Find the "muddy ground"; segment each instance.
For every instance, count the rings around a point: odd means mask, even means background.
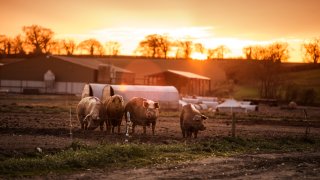
[[[125,138],[124,133],[125,129],[122,125],[120,134],[108,135],[98,129],[92,132],[83,133],[76,118],[75,109],[80,97],[72,96],[51,96],[45,95],[36,96],[30,95],[0,94],[0,156],[4,157],[23,156],[29,153],[33,153],[38,146],[45,152],[56,152],[69,146],[74,140],[90,145],[94,145],[107,142],[118,143],[124,142]],[[243,177],[254,178],[268,177],[272,178],[291,177],[320,177],[320,151],[311,153],[269,154],[250,155],[246,154],[228,158],[214,157],[177,165],[173,167],[153,167],[138,169],[129,169],[125,171],[117,170],[112,171],[100,169],[90,170],[86,172],[65,175],[60,178],[81,178],[86,179],[90,177],[114,179],[131,178],[145,179],[162,178],[239,178]],[[282,136],[299,137],[305,135],[306,125],[303,109],[307,108],[310,130],[309,136],[320,136],[320,108],[310,107],[299,107],[296,111],[261,105],[258,112],[249,112],[249,114],[235,114],[238,119],[236,135],[242,137],[260,137],[269,138]],[[142,128],[138,126],[136,135],[130,138],[130,142],[156,143],[167,144],[173,142],[183,142],[177,112],[171,112],[159,117],[155,136],[151,136],[151,128],[147,129],[147,135],[142,135]],[[217,114],[205,112],[211,117],[206,121],[207,129],[198,135],[198,140],[225,136],[229,136],[231,132],[231,120],[227,113]]]
[[[52,179],[110,179],[114,180],[123,179],[269,179],[319,179],[320,161],[320,153],[305,153],[255,154],[246,154],[229,157],[211,157],[199,160],[172,165],[161,165],[156,167],[152,167],[132,169],[117,169],[111,171],[107,169],[86,169],[85,171],[64,175],[49,174],[45,178]]]

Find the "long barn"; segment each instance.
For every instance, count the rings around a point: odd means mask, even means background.
[[[135,74],[128,70],[114,66],[110,64],[99,61],[95,59],[85,58],[80,58],[60,56],[38,56],[2,65],[0,69],[0,85],[1,89],[6,89],[11,92],[55,93],[81,94],[83,86],[87,83],[101,83],[124,84],[134,84]],[[47,80],[46,77],[50,77]]]
[[[175,86],[182,95],[196,95],[205,96],[210,90],[210,84],[211,82],[209,77],[207,77],[197,74],[189,72],[173,70],[167,70],[165,71],[145,76],[145,78],[146,84],[150,85],[167,86]]]

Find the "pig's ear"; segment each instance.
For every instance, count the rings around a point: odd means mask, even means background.
[[[160,106],[158,102],[155,102],[154,105],[155,108],[158,109],[160,108]]]
[[[204,120],[208,119],[207,118],[206,116],[202,115],[201,114],[201,118]]]
[[[143,101],[143,106],[144,108],[148,108],[149,107],[149,103],[147,101]]]

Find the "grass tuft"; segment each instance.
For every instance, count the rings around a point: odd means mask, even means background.
[[[283,152],[319,151],[320,143],[320,139],[310,138],[293,138],[291,137],[275,139],[264,139],[254,138],[250,139],[240,138],[223,137],[207,140],[201,140],[196,142],[192,140],[165,145],[141,144],[107,144],[96,146],[86,146],[76,141],[72,143],[68,149],[54,154],[43,154],[33,157],[8,158],[0,162],[0,175],[5,176],[25,176],[45,174],[49,172],[61,172],[72,171],[90,168],[94,168],[139,167],[167,163],[177,163],[194,159],[213,155],[220,156],[228,156],[243,153]]]

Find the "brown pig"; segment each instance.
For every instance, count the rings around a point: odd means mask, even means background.
[[[78,103],[77,110],[77,117],[80,122],[81,126],[81,129],[86,130],[93,130],[97,128],[100,124],[101,118],[101,111],[102,105],[101,101],[97,98],[96,97],[88,96],[89,97],[85,97]]]
[[[122,96],[120,95],[115,95],[108,97],[104,102],[103,100],[103,104],[104,122],[103,120],[100,125],[100,128],[103,132],[103,124],[105,121],[105,123],[107,127],[107,132],[110,133],[110,129],[112,126],[112,133],[114,133],[114,127],[118,127],[118,135],[120,132],[120,128],[124,111],[124,101]]]
[[[152,127],[152,132],[153,136],[155,133],[155,129],[156,121],[159,115],[159,103],[154,101],[139,97],[134,97],[126,104],[125,109],[125,117],[127,122],[130,121],[132,122],[132,133],[134,133],[136,124],[137,125],[139,125],[143,126],[143,133],[146,134],[146,126],[150,126],[151,123]],[[128,111],[130,117],[128,117]]]
[[[204,125],[203,121],[207,119],[207,117],[203,115],[191,104],[186,104],[188,105],[183,106],[182,111],[180,115],[180,125],[182,132],[183,137],[191,137],[193,132],[194,135],[194,138],[197,138],[198,131],[202,131],[206,129]]]

